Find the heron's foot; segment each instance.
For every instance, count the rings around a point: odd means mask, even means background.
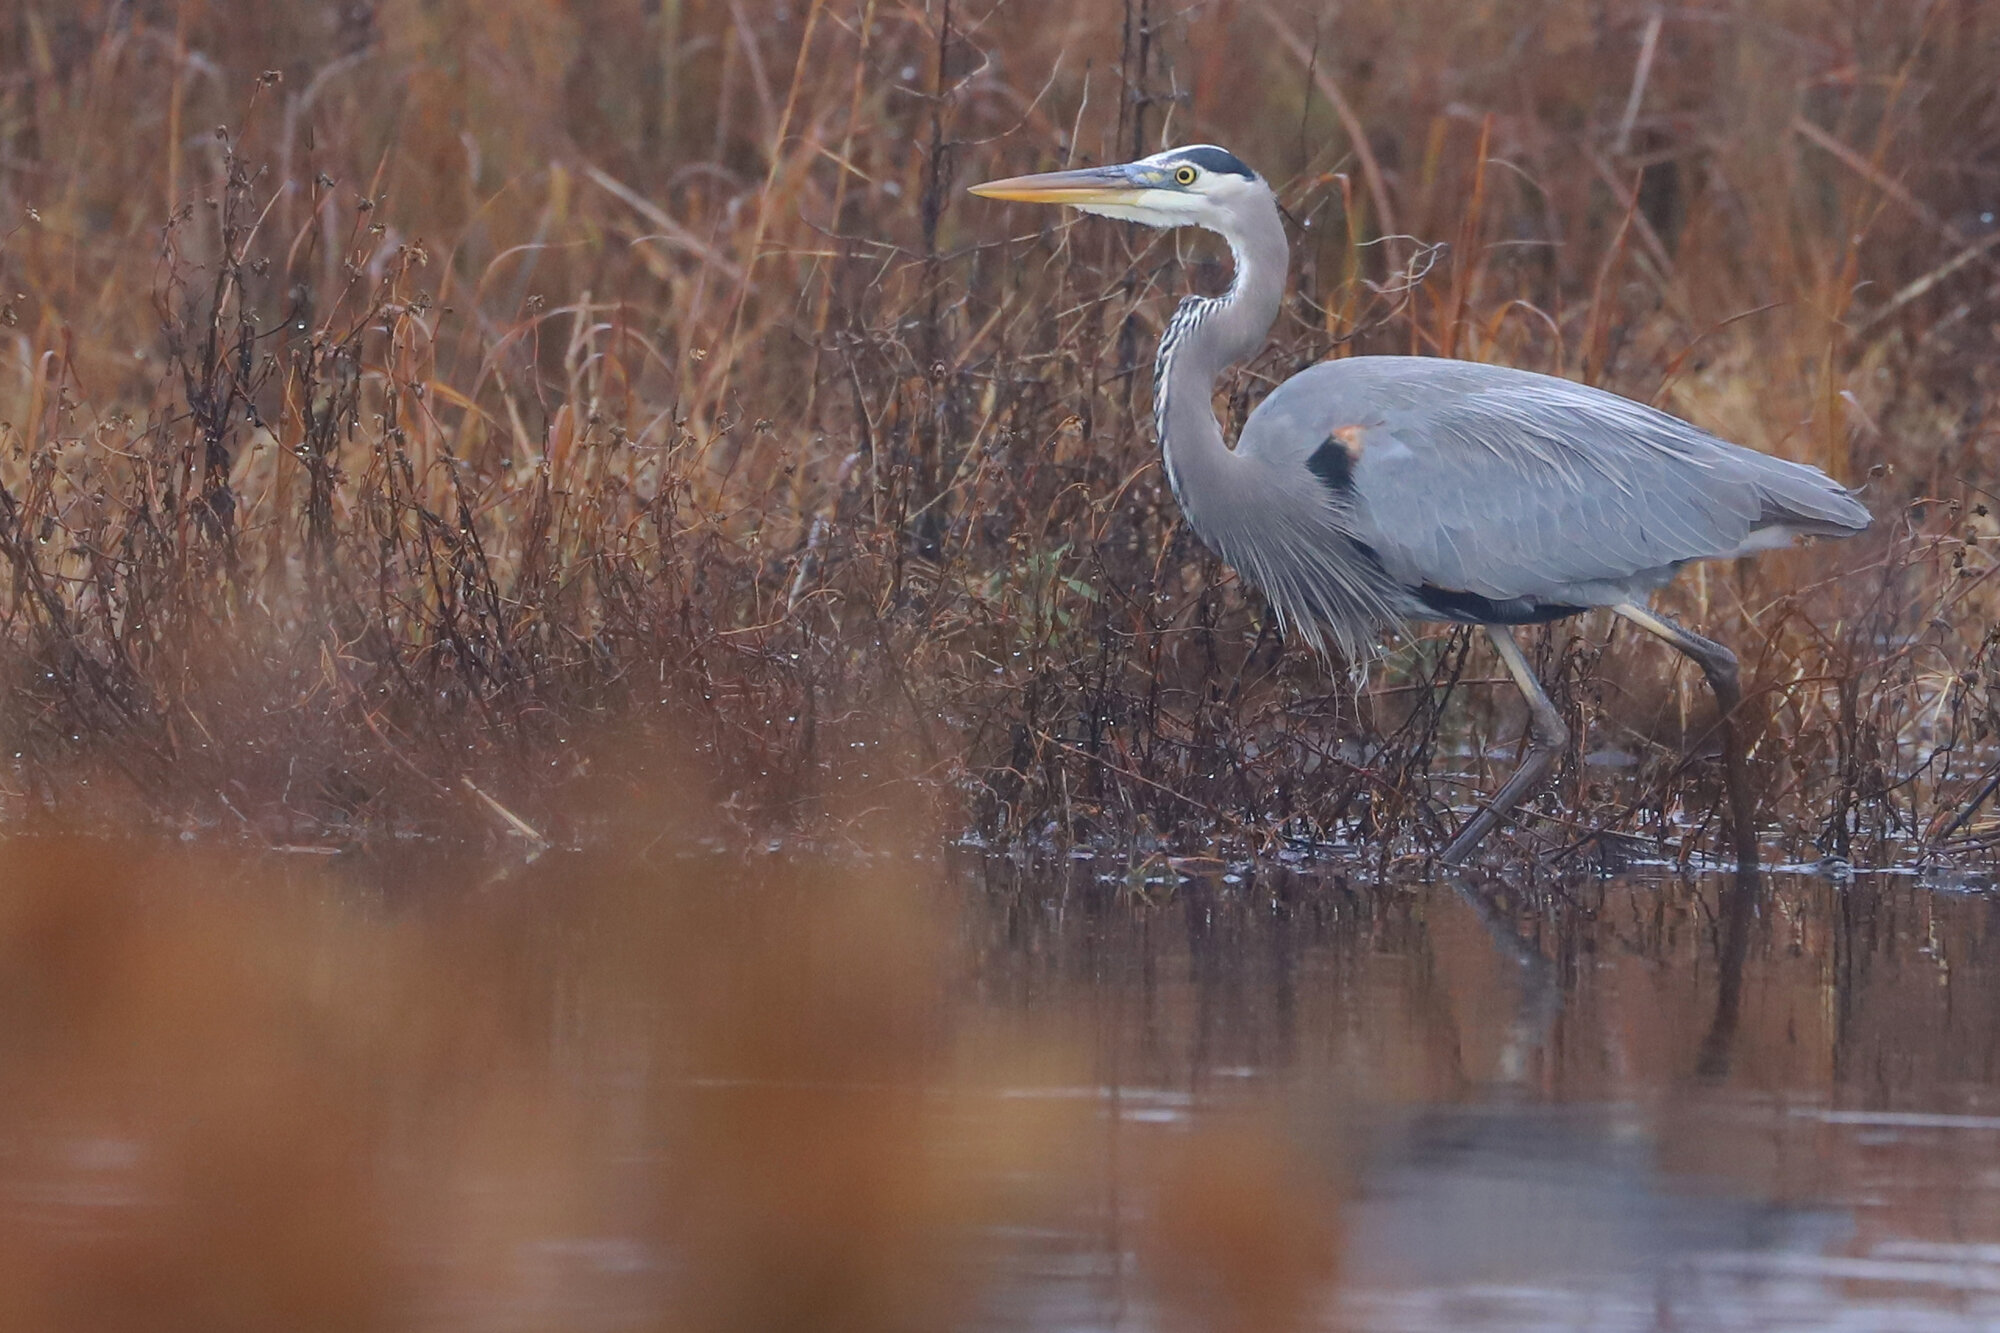
[[[1635,861],[1657,850],[1654,841],[1627,831],[1599,826],[1577,839],[1565,852],[1600,874],[1617,874],[1629,869]]]
[[[1529,751],[1516,771],[1490,802],[1472,816],[1440,856],[1440,863],[1449,868],[1457,868],[1470,858],[1481,842],[1527,798],[1542,786],[1567,742],[1567,733],[1558,721],[1554,732],[1538,727],[1531,732]]]
[[[1487,625],[1486,630],[1503,663],[1529,706],[1528,752],[1519,767],[1486,807],[1475,813],[1439,858],[1446,867],[1460,866],[1483,839],[1527,797],[1542,786],[1560,753],[1569,745],[1568,729],[1546,694],[1509,630],[1505,626]]]
[[[1543,786],[1568,742],[1568,730],[1553,709],[1535,710],[1531,717],[1528,751],[1519,767],[1488,804],[1473,815],[1440,856],[1441,864],[1454,868],[1464,864],[1483,840],[1525,800]]]
[[[1746,772],[1744,730],[1748,720],[1743,712],[1739,659],[1725,646],[1702,637],[1636,603],[1622,603],[1612,610],[1675,647],[1701,668],[1716,699],[1732,835],[1739,874],[1756,875],[1760,867],[1756,828],[1756,808]]]
[[[1494,805],[1487,805],[1478,810],[1465,824],[1437,859],[1439,864],[1448,869],[1460,869],[1483,840],[1501,821],[1501,814]]]

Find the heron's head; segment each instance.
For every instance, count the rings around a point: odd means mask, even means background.
[[[1268,185],[1231,152],[1208,144],[1170,149],[1130,163],[1008,178],[970,187],[973,194],[996,199],[1068,205],[1089,213],[1166,228],[1194,225],[1229,234],[1241,211],[1271,197]]]

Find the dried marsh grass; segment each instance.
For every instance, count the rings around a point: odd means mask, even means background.
[[[1151,347],[1178,291],[1222,281],[1206,242],[964,204],[960,187],[984,175],[1215,138],[1261,166],[1296,222],[1296,291],[1268,351],[1226,386],[1232,421],[1283,375],[1328,355],[1411,350],[1509,362],[1597,381],[1867,487],[1879,530],[1865,540],[1700,571],[1668,605],[1742,650],[1756,714],[1763,808],[1786,855],[1984,852],[1995,844],[1993,470],[2000,279],[2000,11],[1978,0],[1481,6],[1361,0],[1331,19],[1291,1],[740,5],[703,0],[131,5],[6,0],[0,16],[20,56],[0,76],[0,564],[6,808],[225,829],[268,843],[578,831],[556,795],[586,774],[643,782],[649,744],[702,755],[702,793],[748,830],[809,825],[828,790],[894,803],[908,774],[962,796],[965,821],[995,840],[1093,838],[1261,849],[1284,837],[1362,844],[1384,858],[1434,840],[1519,727],[1482,647],[1446,634],[1395,647],[1364,689],[1282,647],[1264,608],[1183,531],[1146,429]],[[1700,681],[1588,618],[1551,628],[1537,648],[1580,738],[1534,828],[1562,849],[1608,827],[1694,855],[1717,805]],[[874,745],[885,724],[910,737],[907,766]]]

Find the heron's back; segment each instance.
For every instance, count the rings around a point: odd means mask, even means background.
[[[1270,493],[1315,491],[1330,530],[1361,545],[1415,602],[1403,614],[1448,619],[1535,619],[1642,595],[1689,561],[1733,556],[1785,543],[1798,534],[1846,536],[1869,526],[1869,514],[1847,491],[1817,469],[1736,446],[1658,410],[1614,394],[1533,372],[1439,358],[1359,357],[1318,364],[1286,381],[1250,416],[1237,451],[1246,468]],[[1265,550],[1263,564],[1283,563],[1281,554]]]

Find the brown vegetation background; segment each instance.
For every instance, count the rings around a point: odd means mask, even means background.
[[[961,187],[989,175],[1223,141],[1271,179],[1294,222],[1296,290],[1269,352],[1229,380],[1221,407],[1235,421],[1283,375],[1324,356],[1410,350],[1509,362],[1599,382],[1866,488],[1878,529],[1861,540],[1696,572],[1665,603],[1745,657],[1764,810],[1790,854],[1871,857],[1991,848],[1995,699],[1993,456],[2000,443],[2000,7],[1980,0],[1732,0],[1664,6],[1629,0],[909,3],[904,0],[395,0],[284,4],[4,0],[0,81],[0,800],[6,808],[224,830],[276,845],[491,830],[560,840],[589,830],[556,796],[584,775],[639,783],[660,752],[693,757],[709,800],[745,828],[811,827],[829,791],[849,810],[902,800],[912,772],[989,838],[1361,841],[1384,856],[1430,844],[1518,728],[1479,646],[1442,632],[1395,646],[1365,687],[1281,646],[1265,609],[1179,525],[1146,428],[1152,344],[1178,293],[1226,280],[1211,243],[969,201]],[[1716,805],[1698,678],[1588,618],[1552,627],[1536,646],[1579,736],[1538,828],[1560,848],[1603,826],[1698,851]]]

